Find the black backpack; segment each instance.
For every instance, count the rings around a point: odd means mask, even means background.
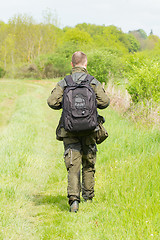
[[[62,106],[63,110],[62,115],[62,125],[65,130],[71,132],[78,132],[83,131],[94,130],[98,124],[97,119],[98,115],[97,110],[97,104],[96,97],[95,93],[90,85],[91,79],[92,81],[94,77],[90,75],[87,75],[85,79],[79,84],[75,83],[72,78],[70,74],[64,78],[66,82],[67,85],[64,90],[63,97]]]

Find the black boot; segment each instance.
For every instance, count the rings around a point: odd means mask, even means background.
[[[75,212],[75,214],[78,210],[79,208],[79,202],[78,201],[74,201],[71,205],[70,208],[70,212]]]

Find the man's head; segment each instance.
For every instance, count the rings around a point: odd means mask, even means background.
[[[81,67],[85,67],[86,69],[87,65],[87,58],[86,54],[82,53],[84,52],[78,51],[76,52],[72,55],[72,62],[71,63],[72,67],[78,67],[76,66]]]

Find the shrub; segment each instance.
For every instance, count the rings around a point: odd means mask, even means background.
[[[127,63],[127,67],[128,71],[126,75],[128,78],[128,84],[127,89],[131,96],[133,102],[137,103],[138,102],[143,101],[144,103],[153,101],[158,102],[160,98],[160,60],[154,59],[150,59],[144,58],[142,62],[140,59],[133,61],[133,57],[130,62]]]
[[[87,54],[88,58],[88,70],[90,74],[94,76],[101,82],[108,82],[110,76],[112,76],[116,77],[120,74],[122,67],[122,60],[120,54],[121,53],[117,50],[115,50],[106,48],[104,49],[96,50]]]
[[[4,69],[0,67],[0,78],[4,77],[6,72],[5,71]]]
[[[42,55],[38,58],[36,59],[35,63],[37,66],[40,72],[41,72],[42,78],[49,78],[62,77],[70,73],[71,67],[70,63],[73,52],[77,51],[78,50],[77,46],[78,45],[71,42],[69,43],[65,43],[61,46],[60,46],[56,49],[55,53],[47,55]]]
[[[25,65],[21,67],[17,70],[16,77],[21,78],[30,78],[34,79],[33,78],[37,79],[41,78],[40,72],[39,71],[36,65],[35,64],[31,64],[29,65]]]
[[[43,78],[49,78],[62,77],[69,73],[70,71],[70,65],[68,59],[64,56],[61,55],[57,53],[54,54],[50,55],[48,55],[44,56],[38,59],[36,62],[37,65],[39,70],[40,70],[42,77]]]

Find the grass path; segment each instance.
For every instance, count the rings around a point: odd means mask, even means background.
[[[47,105],[46,101],[54,85],[54,82],[48,81],[22,81],[18,80],[8,81],[0,80],[0,200],[0,239],[6,240],[10,239],[17,240],[43,240],[57,239],[94,240],[105,239],[112,240],[160,239],[160,183],[159,179],[160,173],[160,133],[155,129],[146,129],[136,126],[132,123],[121,117],[111,109],[100,111],[106,118],[106,127],[109,133],[109,138],[102,144],[98,146],[98,154],[96,168],[96,184],[95,188],[96,196],[92,204],[85,203],[81,203],[79,212],[76,214],[70,214],[66,196],[67,176],[63,158],[63,144],[55,140],[55,131],[60,115],[60,111],[52,111]]]

